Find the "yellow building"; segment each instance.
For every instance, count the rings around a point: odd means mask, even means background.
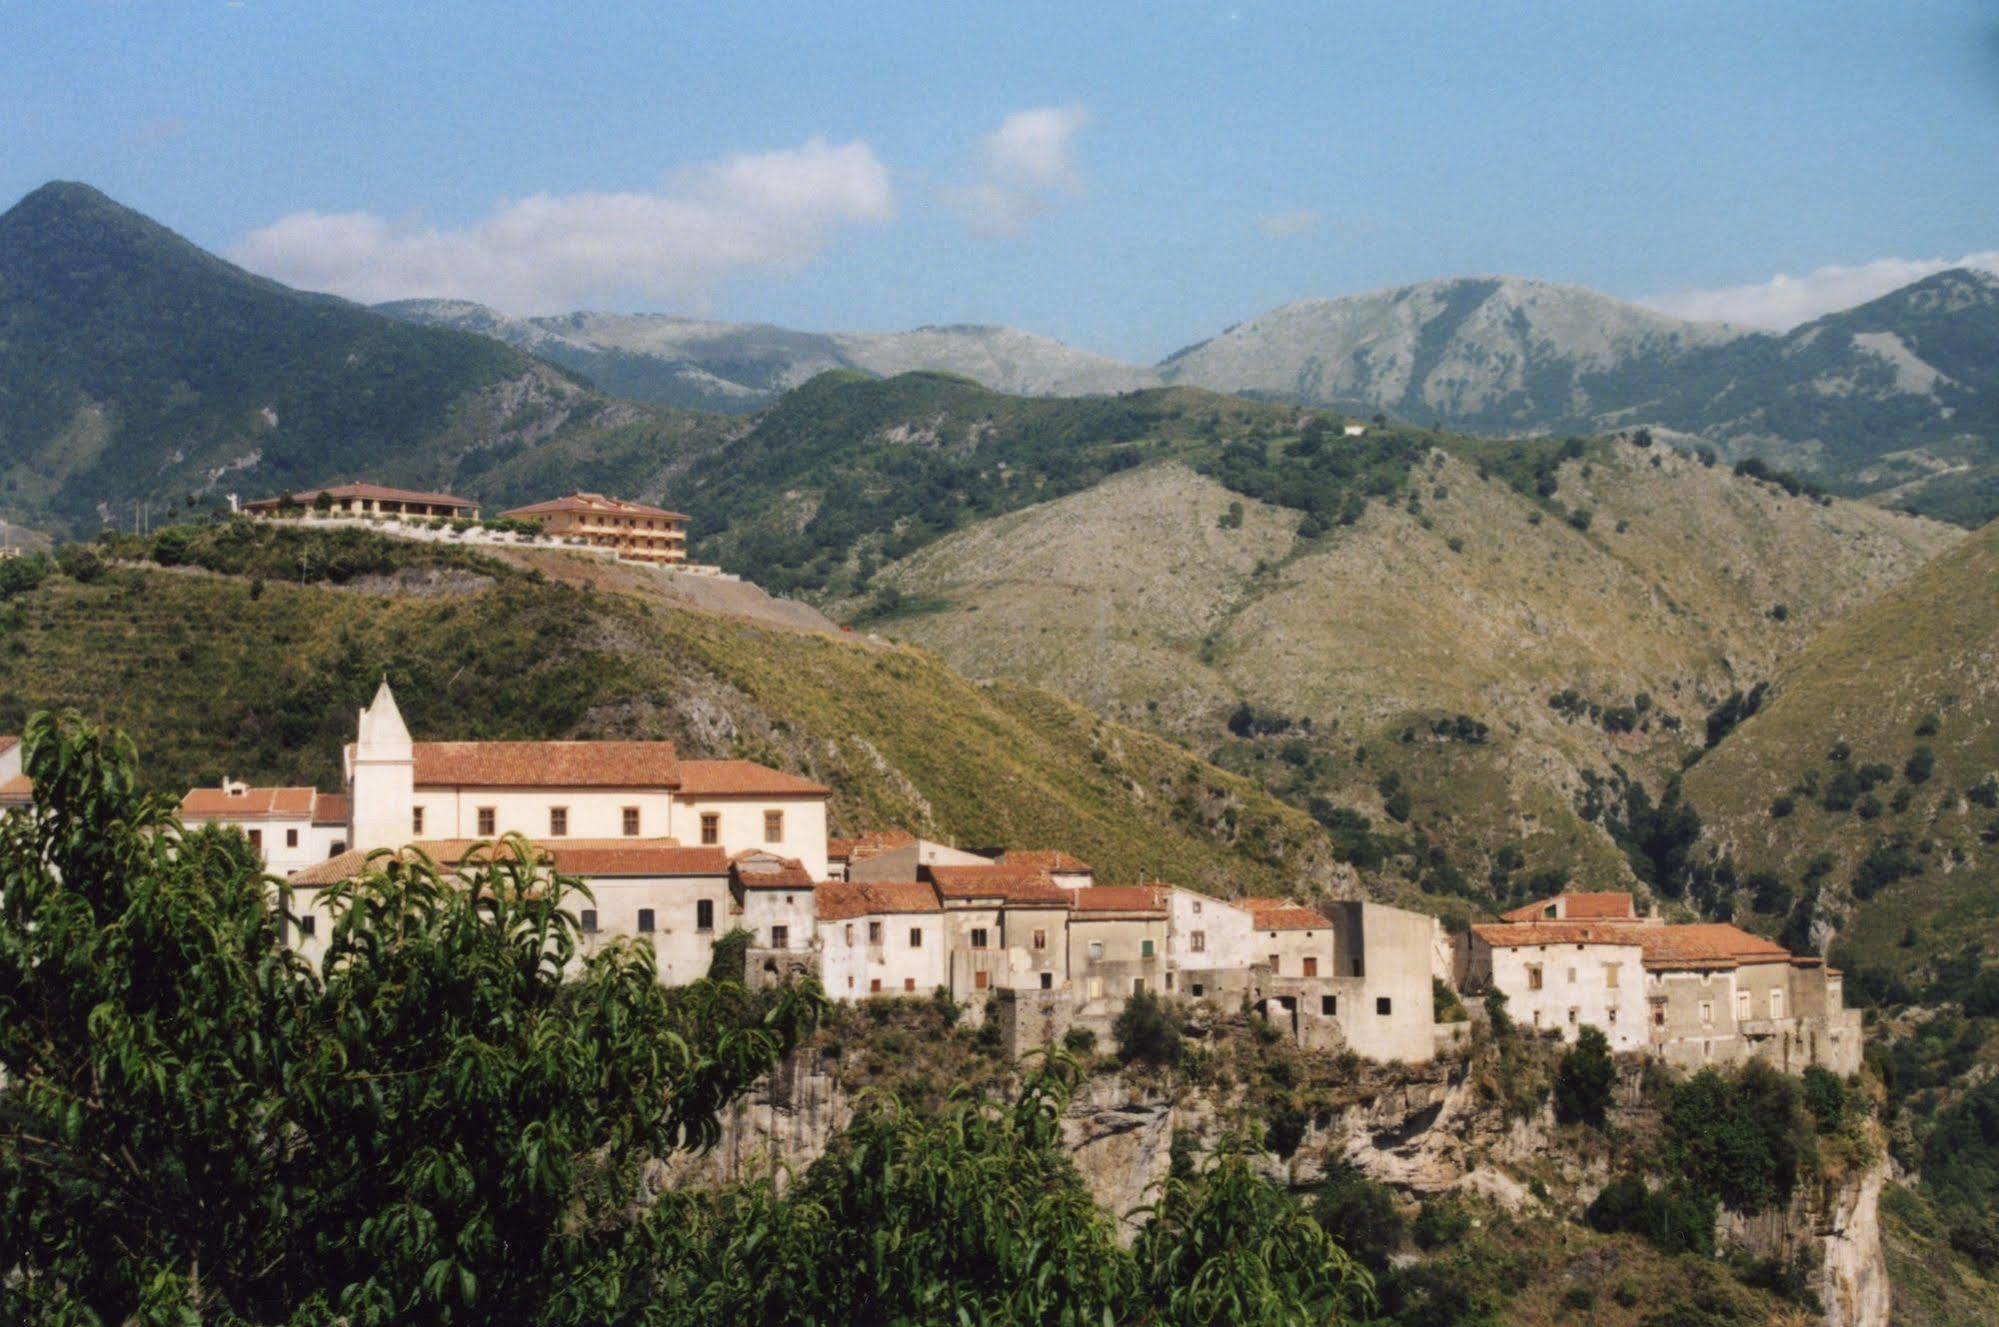
[[[685,535],[686,516],[643,504],[605,497],[601,494],[577,492],[564,497],[507,511],[503,518],[538,523],[548,536],[614,550],[621,559],[675,565],[686,561]]]

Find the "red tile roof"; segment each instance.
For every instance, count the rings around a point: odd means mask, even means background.
[[[1241,900],[1237,904],[1250,912],[1254,929],[1266,931],[1293,930],[1332,930],[1333,923],[1325,916],[1317,911],[1287,899],[1268,896],[1252,896]]]
[[[366,499],[453,506],[469,509],[477,505],[468,500],[448,494],[406,490],[364,482],[357,482],[295,492],[292,496],[295,505],[311,505],[323,490],[331,499]],[[242,505],[249,509],[258,510],[277,507],[282,499],[278,497],[253,500]]]
[[[307,819],[315,817],[316,803],[321,794],[311,787],[255,787],[238,791],[222,788],[202,788],[190,790],[179,805],[182,820],[237,819]]]
[[[1142,886],[1097,886],[1080,888],[1070,891],[1074,906],[1079,912],[1151,913],[1164,916],[1167,908],[1167,892],[1160,887]]]
[[[730,873],[737,884],[745,888],[814,889],[814,882],[799,860],[760,851],[738,853],[730,862]]]
[[[512,509],[502,514],[507,518],[528,518],[569,512],[666,518],[684,521],[689,518],[683,514],[632,501],[610,498],[600,494],[578,491],[562,497]]]
[[[1779,944],[1725,923],[1663,924],[1640,925],[1558,921],[1550,922],[1476,924],[1470,929],[1481,940],[1495,948],[1582,944],[1639,947],[1646,967],[1656,969],[1729,967],[1744,964],[1792,961],[1792,955]]]
[[[635,839],[570,840],[539,845],[552,856],[555,869],[564,874],[588,877],[694,875],[722,877],[728,873],[730,863],[726,852],[718,847],[683,846],[673,838],[649,840]]]
[[[830,796],[831,789],[810,780],[744,760],[686,760],[679,763],[680,777],[679,792],[684,796]]]
[[[321,792],[317,797],[313,815],[313,823],[320,825],[347,825],[352,817],[347,795]]]
[[[942,910],[938,898],[931,885],[916,883],[886,883],[854,884],[832,882],[819,885],[815,891],[816,914],[819,921],[846,920],[862,916],[895,913],[933,913]]]
[[[1059,850],[1009,850],[1002,853],[998,860],[1000,864],[1055,874],[1075,874],[1092,873],[1092,867],[1078,858]]]
[[[499,741],[495,742],[414,742],[416,786],[677,788],[681,781],[681,766],[671,741]]]
[[[852,862],[863,861],[915,842],[915,834],[900,830],[872,831],[848,838],[831,838],[828,842],[828,859]]]
[[[1632,894],[1625,892],[1565,892],[1501,913],[1501,920],[1507,922],[1529,922],[1542,920],[1547,907],[1557,906],[1562,914],[1558,919],[1571,921],[1638,920]]]
[[[33,790],[32,782],[26,775],[17,775],[0,782],[0,804],[22,804],[32,800]]]
[[[1075,892],[1055,886],[1044,873],[1000,864],[976,865],[940,865],[921,867],[943,898],[959,900],[995,898],[1007,903],[1069,906]]]
[[[11,750],[20,743],[21,739],[19,735],[0,735],[0,755]]]

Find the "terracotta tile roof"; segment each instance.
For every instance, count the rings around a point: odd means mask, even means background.
[[[1476,924],[1470,929],[1481,940],[1496,948],[1579,944],[1614,945],[1640,948],[1645,966],[1654,969],[1725,967],[1759,963],[1792,961],[1792,955],[1780,945],[1729,924],[1709,923],[1649,925],[1579,922],[1534,922]]]
[[[289,877],[288,884],[300,887],[315,887],[333,884],[358,877],[363,868],[368,854],[359,850],[350,850],[300,869]]]
[[[468,500],[448,494],[407,490],[363,482],[358,482],[296,492],[292,495],[295,505],[310,505],[322,491],[335,500],[352,498],[420,503],[431,505],[449,505],[470,509],[476,505]],[[258,510],[278,507],[280,497],[253,500],[242,505],[249,509]]]
[[[1558,919],[1571,921],[1638,920],[1632,894],[1625,892],[1565,892],[1501,913],[1501,920],[1507,922],[1529,922],[1542,920],[1547,907],[1557,906],[1562,914]]]
[[[672,743],[663,741],[500,741],[492,742],[415,742],[415,782],[418,787],[459,786],[486,787],[587,787],[677,788],[681,781],[681,766]]]
[[[1135,886],[1091,886],[1070,891],[1075,909],[1086,912],[1153,913],[1163,917],[1167,908],[1166,890],[1152,886]]]
[[[853,884],[831,882],[819,885],[815,891],[816,914],[819,921],[839,921],[863,916],[896,913],[936,913],[942,908],[932,886],[918,883],[889,883]]]
[[[695,875],[720,877],[729,873],[729,856],[719,847],[682,846],[675,838],[647,839],[567,840],[539,845],[553,857],[554,869],[564,874],[586,877]]]
[[[316,802],[320,794],[311,787],[252,787],[237,791],[221,788],[203,788],[190,790],[179,805],[182,820],[199,819],[308,819],[314,816]]]
[[[915,834],[900,830],[870,831],[850,838],[831,838],[828,842],[828,859],[852,862],[863,861],[915,842]]]
[[[925,865],[921,869],[935,885],[941,898],[958,900],[997,898],[1006,903],[1069,906],[1075,892],[1055,886],[1041,871],[1025,871],[1016,866],[994,864],[972,865]]]
[[[526,518],[572,512],[579,513],[657,517],[684,521],[690,519],[683,514],[632,501],[610,498],[605,495],[578,491],[562,497],[512,509],[502,514],[507,518]]]
[[[813,781],[746,760],[688,760],[679,762],[680,784],[678,790],[683,796],[830,796],[830,789]]]
[[[22,804],[32,800],[33,792],[32,782],[26,775],[17,775],[0,782],[0,804]]]
[[[1020,867],[1055,874],[1069,874],[1092,873],[1091,865],[1061,850],[1009,850],[1002,853],[998,860],[1000,864]]]
[[[738,853],[730,862],[730,872],[733,880],[742,888],[814,889],[814,882],[800,861],[760,851]]]
[[[4,754],[20,744],[21,739],[19,735],[0,735],[0,754]]]
[[[313,823],[319,825],[344,825],[349,823],[352,814],[347,795],[321,792],[317,797],[312,818]]]
[[[1238,901],[1237,905],[1250,912],[1254,929],[1266,931],[1291,930],[1331,930],[1334,924],[1324,915],[1313,909],[1284,898],[1269,896],[1251,896]]]

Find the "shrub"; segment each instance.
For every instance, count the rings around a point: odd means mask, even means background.
[[[1113,1024],[1113,1034],[1120,1060],[1127,1064],[1140,1063],[1161,1066],[1177,1064],[1182,1057],[1184,1045],[1179,1027],[1166,1003],[1150,990],[1133,994]]]
[[[1804,1103],[1812,1116],[1818,1132],[1823,1134],[1837,1132],[1845,1122],[1850,1108],[1849,1093],[1844,1083],[1838,1076],[1818,1065],[1806,1067],[1800,1081],[1800,1089]]]
[[[1322,1228],[1359,1263],[1377,1273],[1388,1269],[1389,1260],[1402,1244],[1406,1224],[1389,1190],[1343,1159],[1330,1165],[1313,1198],[1312,1214]]]
[[[1502,1038],[1510,1036],[1514,1029],[1514,1023],[1508,1011],[1508,997],[1497,986],[1487,988],[1483,998],[1483,1003],[1493,1035]]]
[[[1667,1132],[1666,1159],[1670,1169],[1683,1176],[1696,1192],[1713,1195],[1731,1209],[1752,1213],[1789,1198],[1801,1168],[1814,1156],[1809,1131],[1801,1116],[1800,1091],[1796,1082],[1756,1060],[1731,1079],[1708,1068],[1673,1090],[1663,1113]]]
[[[1062,1043],[1066,1050],[1077,1057],[1087,1057],[1094,1054],[1097,1040],[1095,1032],[1088,1027],[1077,1025],[1066,1030],[1063,1036]]]
[[[1417,1245],[1428,1252],[1459,1244],[1471,1229],[1471,1213],[1460,1203],[1447,1197],[1436,1197],[1424,1201],[1412,1228],[1412,1234]]]
[[[1605,1034],[1598,1028],[1586,1025],[1581,1029],[1575,1046],[1564,1055],[1557,1072],[1554,1088],[1554,1101],[1557,1118],[1567,1122],[1581,1122],[1600,1127],[1604,1122],[1611,1103],[1616,1079],[1616,1069]]]
[[[1608,1184],[1586,1210],[1586,1221],[1601,1233],[1636,1233],[1665,1253],[1712,1256],[1718,1204],[1712,1196],[1696,1193],[1680,1182],[1654,1192],[1636,1174],[1627,1174]]]
[[[1905,764],[1903,770],[1904,777],[1912,784],[1920,784],[1929,780],[1934,772],[1935,764],[1935,755],[1932,749],[1926,745],[1917,747]]]

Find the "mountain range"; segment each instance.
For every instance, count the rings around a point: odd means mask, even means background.
[[[1989,274],[1957,268],[1781,334],[1676,319],[1578,287],[1507,277],[1460,278],[1283,306],[1149,365],[1125,364],[1003,326],[953,326],[894,333],[824,333],[656,316],[583,313],[519,320],[459,301],[415,301],[383,307],[397,317],[495,336],[578,371],[613,393],[667,404],[725,410],[758,410],[820,371],[846,369],[884,376],[917,368],[958,373],[1010,395],[1080,395],[1176,384],[1265,399],[1387,414],[1486,435],[1595,432],[1643,426],[1685,435],[1731,459],[1755,455],[1849,492],[1974,525],[1999,512],[1999,281]]]

